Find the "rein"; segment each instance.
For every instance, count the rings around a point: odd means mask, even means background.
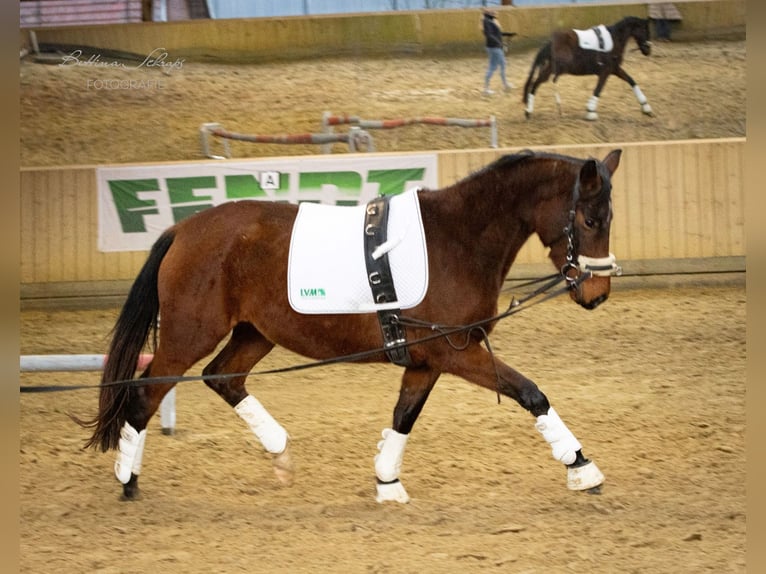
[[[202,380],[220,380],[233,378],[284,373],[346,362],[357,362],[389,351],[393,348],[405,348],[443,338],[447,339],[450,345],[454,346],[449,340],[450,336],[460,333],[469,333],[477,329],[482,332],[485,343],[489,349],[488,335],[484,329],[485,325],[498,321],[521,311],[523,304],[544,293],[565,279],[560,273],[529,282],[531,284],[546,281],[544,285],[522,299],[513,298],[507,310],[490,318],[481,320],[467,325],[457,326],[445,326],[400,316],[399,320],[403,326],[430,330],[435,332],[423,337],[394,345],[286,367],[257,371],[211,375],[164,376],[122,380],[92,385],[65,385],[21,386],[20,393],[36,393],[91,389],[110,386],[125,385],[135,387],[153,384],[178,383]],[[573,283],[579,284],[590,276],[586,273],[567,285],[551,293],[527,307],[555,297],[569,290]]]

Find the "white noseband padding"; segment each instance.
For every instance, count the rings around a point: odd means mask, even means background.
[[[611,252],[608,257],[594,258],[582,255],[578,255],[578,265],[581,272],[589,272],[594,276],[600,276],[621,275],[623,269],[616,264],[616,256]]]
[[[123,426],[120,432],[119,447],[119,451],[114,469],[117,479],[123,484],[127,484],[131,478],[131,474],[140,475],[146,432],[146,428],[139,432],[126,421]]]
[[[547,414],[538,416],[536,425],[535,426],[552,448],[552,454],[555,459],[567,465],[574,463],[576,459],[576,452],[582,448],[580,443],[563,422],[553,407],[550,407]]]
[[[389,482],[398,479],[400,472],[403,459],[404,450],[408,439],[408,435],[399,433],[389,428],[387,428],[382,431],[383,440],[378,442],[378,448],[380,452],[375,456],[375,468],[378,479],[384,482]]]

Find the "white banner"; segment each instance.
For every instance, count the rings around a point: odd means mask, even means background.
[[[365,203],[376,196],[398,194],[412,187],[437,188],[437,157],[434,153],[413,155],[340,158],[297,157],[268,160],[233,160],[150,166],[107,166],[97,168],[99,230],[98,235],[98,249],[106,252],[148,250],[164,229],[194,213],[225,202],[249,199],[298,203],[306,201],[342,205]]]

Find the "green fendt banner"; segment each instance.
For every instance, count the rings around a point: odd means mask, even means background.
[[[395,195],[413,187],[437,188],[437,158],[435,154],[359,158],[304,158],[265,160],[221,161],[149,166],[105,166],[97,169],[99,222],[98,247],[104,252],[147,250],[166,228],[197,212],[228,201],[259,200],[287,202],[296,204],[307,201],[335,205],[355,205],[366,202],[379,195]]]

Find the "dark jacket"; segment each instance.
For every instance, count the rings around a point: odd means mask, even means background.
[[[503,48],[503,41],[502,32],[499,26],[491,15],[485,14],[483,20],[483,31],[485,38],[485,45],[489,48]]]

